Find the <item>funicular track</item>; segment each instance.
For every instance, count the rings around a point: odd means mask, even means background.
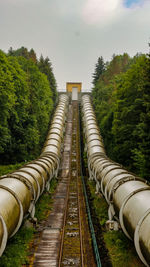
[[[71,266],[89,266],[96,267],[89,229],[84,196],[82,188],[80,158],[79,127],[79,123],[78,102],[73,101],[69,108],[69,109],[66,127],[61,165],[58,177],[59,181],[54,198],[53,208],[44,227],[41,231],[41,235],[38,244],[37,248],[34,254],[34,261],[30,266],[40,267],[45,266],[60,266],[64,267]]]
[[[72,105],[72,140],[70,160],[70,179],[68,191],[68,197],[67,195],[68,201],[66,207],[66,212],[64,220],[63,233],[61,242],[61,246],[59,262],[59,266],[67,267],[68,266],[96,266],[95,263],[89,230],[85,204],[83,192],[82,188],[80,159],[79,128],[79,121],[78,102],[73,100]]]
[[[60,256],[59,266],[69,266],[67,265],[84,266],[83,257],[82,232],[81,226],[80,205],[78,182],[79,171],[78,160],[77,137],[77,121],[76,114],[77,104],[75,103],[74,102],[72,106],[73,110],[73,115],[72,120],[73,118],[72,129],[72,136],[71,155],[70,160],[71,166],[70,164],[71,169],[70,170],[70,181],[68,191],[68,197],[67,195],[68,201],[66,207],[66,215],[64,219],[63,234],[62,238]]]

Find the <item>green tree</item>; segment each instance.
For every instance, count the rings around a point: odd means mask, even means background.
[[[9,144],[5,150],[5,153],[3,157],[3,161],[5,159],[6,163],[11,157],[11,162],[18,160],[21,161],[28,157],[27,150],[27,143],[25,143],[26,130],[27,130],[25,126],[28,120],[29,102],[29,89],[30,91],[27,81],[27,77],[26,73],[22,70],[20,65],[15,57],[9,57],[8,60],[11,66],[11,73],[15,90],[15,97],[16,101],[11,110],[9,119],[8,120],[8,124],[9,130],[11,134],[11,140]]]
[[[107,62],[107,66],[105,63],[105,70],[101,75],[95,86],[92,90],[93,103],[95,108],[95,110],[97,117],[99,126],[101,130],[101,133],[103,137],[106,150],[108,154],[111,158],[114,158],[113,152],[114,142],[112,131],[112,124],[114,115],[113,114],[113,104],[114,100],[113,98],[113,94],[116,90],[118,81],[118,77],[120,73],[125,72],[126,70],[129,66],[131,60],[129,56],[126,53],[122,55],[113,56],[111,61]]]
[[[30,118],[29,119],[31,120],[29,124],[31,126],[29,131],[31,136],[32,129],[36,130],[33,135],[35,138],[29,142],[29,147],[32,147],[32,152],[36,150],[36,142],[42,145],[46,136],[47,131],[48,129],[49,119],[53,109],[53,107],[52,92],[47,79],[46,75],[40,72],[38,67],[34,64],[32,60],[26,60],[26,59],[22,57],[18,57],[18,61],[24,71],[26,72],[27,76],[28,84],[30,88],[29,100],[30,104],[29,111]],[[28,133],[27,136],[28,138]]]
[[[96,85],[96,84],[103,72],[104,72],[105,68],[105,64],[102,56],[100,57],[99,57],[97,62],[95,66],[95,70],[92,76],[93,77],[93,81],[92,82],[95,87]]]
[[[33,60],[32,61],[36,64],[37,63],[37,59],[35,51],[32,49],[29,51],[29,58]]]
[[[105,70],[98,79],[92,91],[93,102],[98,122],[104,141],[105,146],[108,156],[122,164],[139,175],[150,180],[149,172],[150,168],[150,163],[149,159],[150,155],[150,80],[150,55],[143,55],[139,53],[131,59],[128,54],[124,53],[123,55],[113,55],[112,60],[105,65]]]
[[[28,52],[27,49],[22,48],[14,52],[12,48],[7,56],[0,50],[0,133],[1,137],[0,142],[0,162],[3,163],[17,162],[31,159],[39,154],[48,130],[49,122],[53,107],[52,92],[46,75],[40,71],[37,65],[34,50]]]
[[[41,72],[45,74],[46,75],[49,82],[50,87],[52,92],[52,97],[55,104],[57,97],[58,94],[57,93],[57,87],[56,80],[53,73],[52,65],[48,57],[45,58],[45,60],[41,54],[40,60],[39,58],[38,66]]]
[[[0,154],[4,153],[5,150],[7,146],[9,146],[11,139],[11,135],[8,124],[8,121],[10,117],[11,113],[11,111],[14,105],[16,100],[14,84],[13,79],[11,72],[11,67],[9,62],[5,54],[0,50]]]
[[[16,50],[13,50],[13,49],[11,46],[9,50],[8,49],[8,54],[9,56],[13,56],[17,57],[21,56],[27,59],[32,59],[32,60],[35,64],[37,63],[37,59],[35,51],[34,52],[33,47],[29,52],[27,48],[23,47],[20,48]]]
[[[146,176],[146,171],[145,167],[146,161],[145,155],[150,153],[149,139],[150,137],[149,129],[150,97],[149,92],[147,71],[148,61],[145,55],[141,55],[125,74],[122,74],[118,83],[116,92],[115,93],[114,118],[112,130],[115,140],[115,146],[114,150],[117,160],[123,164],[127,166],[133,170],[133,165],[136,166],[136,170],[139,175]],[[135,163],[133,163],[132,158],[133,158]],[[139,163],[140,160],[142,160],[140,164]]]
[[[133,131],[134,138],[138,139],[137,146],[132,150],[133,158],[134,162],[133,163],[135,167],[138,174],[150,180],[149,169],[150,171],[150,163],[149,159],[150,155],[150,126],[149,128],[150,122],[150,53],[143,63],[141,71],[142,73],[142,82],[140,87],[142,92],[141,91],[142,98],[138,99],[138,102],[141,106],[141,110],[138,125],[137,123],[134,133]]]

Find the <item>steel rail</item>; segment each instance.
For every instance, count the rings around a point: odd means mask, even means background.
[[[79,175],[78,175],[80,168],[79,163],[80,161],[79,156],[80,158],[79,145],[79,135],[76,134],[75,142],[73,144],[73,131],[76,130],[77,132],[77,128],[79,123],[79,119],[78,114],[76,111],[78,111],[78,104],[76,103],[77,104],[72,104],[73,115],[72,120],[72,139],[70,151],[71,158],[70,163],[70,176],[71,176],[69,181],[67,193],[66,204],[65,213],[63,222],[63,226],[61,240],[60,251],[59,256],[59,260],[58,267],[64,266],[63,265],[63,255],[64,249],[65,233],[66,229],[65,228],[67,224],[67,212],[69,212],[69,195],[71,188],[71,184],[70,184],[72,177],[71,170],[72,158],[72,154],[73,150],[75,150],[76,156],[76,164],[75,168],[77,172],[77,175],[75,183],[75,190],[77,194],[77,214],[78,228],[80,247],[80,266],[83,267],[84,267],[84,259],[83,242],[82,231],[81,212],[80,199],[79,180]]]
[[[67,195],[65,203],[66,209],[65,207],[65,212],[64,216],[63,225],[61,237],[61,243],[60,247],[59,258],[58,267],[61,267],[61,264],[63,252],[63,245],[64,241],[65,227],[66,223],[67,211],[68,205],[69,191],[69,185],[68,183]]]
[[[79,177],[78,173],[80,169],[79,164],[79,162],[81,162],[80,146],[79,137],[80,136],[79,131],[79,120],[78,105],[76,107],[77,110],[76,115],[76,127],[78,135],[77,133],[76,138],[76,154],[78,159],[77,162],[77,186],[78,202],[78,206],[79,222],[80,239],[81,258],[81,263],[82,265],[80,266],[84,266],[84,261],[83,244],[82,230],[81,213],[80,198],[79,189],[80,187],[79,182]]]
[[[81,166],[80,168],[82,184],[83,184],[83,189],[85,198],[86,206],[88,217],[89,225],[92,238],[93,247],[96,261],[97,265],[97,267],[102,267],[100,256],[97,243],[95,233],[93,224],[91,215],[89,203],[87,194],[86,187],[84,179],[83,170],[82,160],[81,149],[81,121],[80,116],[79,109],[78,107],[79,124],[79,141],[80,147],[79,145],[80,159],[80,166]]]
[[[71,170],[71,160],[69,163],[69,181],[67,189],[67,194],[65,204],[65,211],[64,215],[63,224],[61,238],[60,250],[59,254],[59,258],[58,267],[61,267],[61,264],[63,252],[63,245],[64,241],[65,229],[67,214],[68,205],[69,193],[70,180]],[[70,157],[71,155],[72,150],[72,146],[71,144],[70,151]],[[67,130],[67,127],[66,128]],[[72,133],[71,134],[72,136]]]

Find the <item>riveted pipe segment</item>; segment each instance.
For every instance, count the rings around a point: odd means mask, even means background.
[[[49,188],[49,183],[53,176],[57,175],[61,154],[63,135],[65,129],[66,115],[68,111],[68,99],[67,95],[62,94],[59,99],[59,102],[52,120],[50,128],[41,154],[38,159],[31,162],[25,165],[21,168],[14,172],[0,177],[0,256],[2,255],[7,243],[7,239],[15,234],[18,230],[21,225],[24,217],[25,219],[29,213],[34,217],[35,207],[35,203],[43,192],[45,188]]]
[[[85,138],[85,143],[88,160],[88,164],[90,179],[94,179],[96,184],[96,189],[101,191],[105,197],[109,205],[109,210],[108,212],[110,220],[115,219],[120,222],[122,229],[126,235],[129,239],[134,240],[135,247],[138,254],[143,263],[147,266],[150,266],[150,187],[147,181],[139,177],[137,177],[133,174],[124,169],[121,165],[116,163],[111,160],[106,156],[103,144],[102,138],[100,135],[95,116],[93,110],[89,95],[84,95],[82,98],[82,104],[81,102],[83,117],[82,115],[83,125],[83,130]]]
[[[146,212],[140,220],[136,228],[136,230],[134,236],[134,241],[137,252],[139,255],[141,259],[145,264],[146,266],[150,266],[146,263],[150,263],[150,258],[149,249],[148,249],[150,246],[150,227],[149,229],[150,221],[150,209],[146,211]]]
[[[2,255],[5,249],[7,242],[8,236],[7,227],[4,220],[2,216],[0,214],[0,245],[1,243],[0,250],[0,256]]]
[[[20,202],[21,204],[21,209],[23,210],[23,214],[25,214],[28,210],[32,197],[31,192],[25,184],[21,181],[17,179],[13,178],[9,178],[5,179],[1,179],[0,182],[0,188],[2,188],[2,187],[9,192],[15,197],[19,204]]]
[[[12,235],[18,224],[18,222],[20,218],[20,207],[17,199],[13,193],[9,190],[8,190],[4,187],[0,187],[0,192],[1,200],[0,204],[1,216],[2,216],[7,228],[8,233],[8,237],[10,237]]]

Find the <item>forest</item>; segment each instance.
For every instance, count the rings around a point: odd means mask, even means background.
[[[149,180],[150,180],[149,170],[150,170],[150,105],[150,54],[138,54],[131,58],[126,52],[122,55],[113,55],[110,62],[104,62],[103,56],[98,58],[93,75],[92,99],[95,110],[98,123],[105,146],[107,155],[112,159],[120,163],[131,171]],[[51,62],[48,57],[44,58],[42,55],[38,60],[34,50],[23,47],[16,50],[10,48],[7,54],[0,50],[0,153],[0,164],[10,164],[30,160],[39,155],[47,133],[51,116],[52,116],[57,97],[57,86]]]
[[[113,55],[113,56],[110,62],[104,62],[103,57],[99,57],[95,66],[95,70],[93,74],[93,82],[92,97],[98,123],[104,142],[107,155],[113,160],[117,161],[124,166],[130,171],[135,173],[150,181],[150,104],[150,54],[138,54],[131,58],[126,52],[122,55]]]
[[[32,48],[29,52],[24,46],[16,50],[10,48],[7,54],[0,50],[0,138],[0,164],[7,164],[30,160],[38,155],[39,155],[48,130],[49,122],[53,112],[57,97],[57,87],[55,78],[53,72],[52,65],[48,57],[44,58],[42,55],[38,61],[35,51]]]

